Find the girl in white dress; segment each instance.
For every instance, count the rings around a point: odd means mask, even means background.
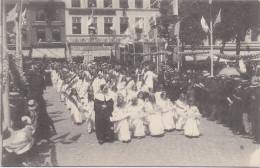
[[[116,85],[113,85],[111,89],[111,96],[114,102],[118,101],[117,100],[117,96],[118,92]]]
[[[78,96],[77,92],[75,88],[72,88],[71,91],[71,93],[69,97],[71,111],[70,111],[72,122],[75,124],[81,124],[83,121],[83,114],[80,109],[82,105],[81,106],[81,102]]]
[[[189,99],[188,103],[189,107],[186,114],[185,115],[187,118],[187,120],[184,127],[184,135],[188,137],[198,137],[200,134],[199,129],[198,127],[200,123],[200,119],[201,115],[199,112],[198,108],[194,105],[194,103],[193,99]]]
[[[132,100],[133,98],[137,98],[138,93],[137,88],[138,87],[134,84],[133,86],[132,84],[131,90],[128,91],[127,100],[128,105]]]
[[[126,89],[127,79],[126,81],[126,76],[123,76],[121,80],[122,81],[119,81],[117,85],[118,93],[122,94],[125,98],[127,95]]]
[[[168,99],[165,91],[163,91],[160,96],[161,97],[157,99],[156,103],[159,107],[161,111],[162,115],[162,119],[164,126],[165,131],[169,132],[174,130],[175,128],[174,116],[175,116],[173,109],[173,105],[169,98]]]
[[[114,131],[117,135],[119,141],[126,143],[130,142],[131,138],[130,130],[129,125],[128,119],[129,117],[128,113],[129,114],[127,109],[128,109],[124,100],[124,99],[123,95],[119,94],[118,93],[117,101],[117,105],[116,105],[114,110],[112,114],[113,116],[111,120],[112,121],[114,122]]]
[[[145,114],[143,110],[143,106],[138,105],[138,102],[136,97],[133,97],[131,101],[131,105],[129,105],[128,110],[130,114],[131,114],[129,124],[130,122],[130,127],[133,136],[139,139],[145,137],[145,129],[144,122]]]
[[[94,103],[94,96],[93,92],[91,93],[90,91],[88,94],[88,101],[84,106],[84,113],[86,120],[88,133],[90,133],[94,131],[95,129],[95,118]]]
[[[155,93],[155,97],[156,101],[160,99],[161,98],[161,94],[163,91],[163,87],[161,84],[158,88],[158,89]]]
[[[61,102],[64,102],[67,103],[65,102],[66,94],[65,92],[68,86],[67,82],[65,81],[67,80],[65,80],[62,85],[60,90],[60,94]]]
[[[151,136],[163,136],[164,134],[164,126],[162,120],[162,116],[158,106],[156,104],[154,96],[150,96],[149,99],[149,101],[145,103],[144,108],[147,117],[146,121],[147,120],[149,131]]]
[[[137,97],[138,105],[144,107],[145,102],[144,99],[144,95],[142,91],[140,91],[137,95]]]
[[[182,93],[180,96],[180,97],[175,103],[176,121],[177,119],[176,126],[176,130],[180,131],[184,129],[183,128],[185,124],[185,117],[184,117],[187,110],[187,106],[188,107],[186,103],[186,99],[184,94]]]

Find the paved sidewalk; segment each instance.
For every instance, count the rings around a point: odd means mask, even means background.
[[[88,135],[86,123],[78,126],[71,123],[69,113],[65,106],[60,100],[59,96],[53,87],[48,87],[44,97],[47,103],[47,110],[51,118],[53,119],[58,134],[50,139],[53,141],[52,151],[50,156],[50,160],[54,166],[139,166],[249,166],[249,159],[251,154],[260,147],[260,145],[254,143],[249,139],[243,138],[239,135],[235,135],[227,128],[210,121],[208,121],[203,118],[200,126],[200,130],[203,135],[198,138],[187,138],[180,132],[167,133],[164,137],[156,138],[149,136],[143,139],[133,139],[130,143],[126,144],[120,142],[108,143],[99,146],[94,133]]]

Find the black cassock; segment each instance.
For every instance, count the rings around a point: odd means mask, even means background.
[[[102,95],[100,95],[96,97],[94,103],[95,119],[95,123],[97,140],[109,141],[113,141],[114,139],[113,124],[114,123],[110,122],[110,118],[112,115],[114,103],[112,99],[112,98],[107,99]],[[102,109],[102,105],[104,105],[104,103],[107,107],[104,109]]]

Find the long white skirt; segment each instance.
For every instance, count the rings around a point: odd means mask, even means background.
[[[88,113],[84,113],[87,123],[87,129],[89,133],[90,133],[95,130],[95,115],[94,111],[89,115]]]
[[[72,103],[71,104],[71,111],[70,112],[72,121],[76,124],[81,124],[83,121],[83,113],[81,113],[77,107]]]
[[[173,115],[171,111],[163,113],[162,114],[162,119],[164,126],[164,128],[168,130],[175,129],[175,123],[173,119]]]
[[[148,125],[150,133],[152,136],[156,136],[164,134],[164,126],[162,121],[162,117],[160,113],[156,113],[158,114],[153,114],[149,115],[147,119],[148,119]]]
[[[64,102],[65,100],[65,93],[63,92],[60,93],[61,102]]]
[[[114,129],[117,134],[119,142],[120,141],[129,141],[131,139],[130,134],[129,124],[127,118],[123,119],[119,121],[115,122],[114,126],[116,127]]]
[[[200,134],[198,127],[199,123],[199,121],[193,118],[189,118],[186,122],[185,126],[184,127],[184,135],[189,136],[199,136]]]
[[[135,118],[131,120],[131,130],[133,131],[133,135],[136,137],[141,137],[145,136],[145,128],[143,120],[140,118]]]
[[[179,118],[177,120],[176,125],[176,129],[179,130],[183,130],[184,128],[185,123],[186,121],[183,116],[179,116]]]

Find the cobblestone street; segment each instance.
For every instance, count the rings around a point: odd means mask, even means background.
[[[56,149],[51,152],[49,157],[55,156],[57,164],[52,163],[53,165],[62,166],[249,166],[249,162],[250,156],[260,145],[254,144],[251,139],[242,138],[241,135],[235,135],[227,128],[217,124],[204,118],[201,120],[200,130],[203,135],[198,138],[187,138],[180,132],[167,133],[164,137],[155,138],[149,136],[143,139],[132,139],[131,143],[125,144],[117,141],[113,143],[106,143],[102,145],[98,144],[95,133],[89,134],[88,135],[86,122],[79,126],[72,124],[69,113],[64,104],[60,100],[59,96],[53,87],[48,87],[44,96],[47,103],[47,110],[55,125],[58,135],[53,136],[51,139],[54,143]],[[53,162],[51,158],[49,162]]]

